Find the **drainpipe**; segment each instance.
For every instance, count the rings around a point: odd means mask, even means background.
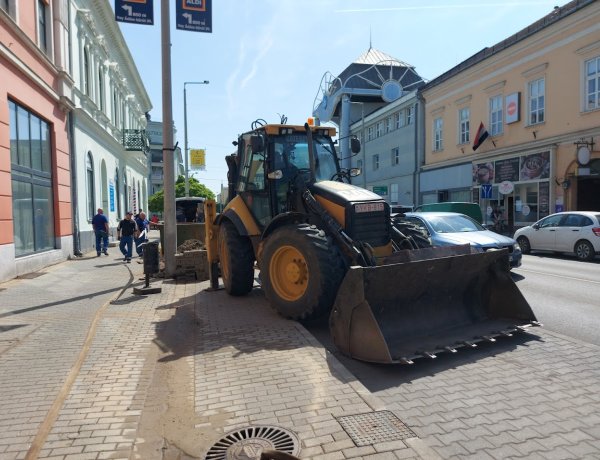
[[[415,164],[413,186],[413,206],[420,206],[420,174],[421,168],[424,163],[425,149],[425,102],[420,90],[417,90],[417,102],[415,105],[415,123],[416,127],[415,132]]]
[[[73,254],[77,257],[81,257],[84,255],[81,251],[79,227],[79,215],[78,211],[77,188],[76,159],[76,155],[74,143],[74,127],[73,112],[68,112],[68,133],[70,157],[71,195],[73,230]]]

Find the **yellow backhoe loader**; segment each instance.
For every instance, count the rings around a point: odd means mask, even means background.
[[[257,120],[250,131],[239,136],[236,142],[237,152],[226,157],[228,166],[229,196],[224,210],[217,215],[214,201],[205,202],[207,251],[210,268],[211,287],[218,288],[220,275],[227,293],[236,296],[246,295],[253,288],[255,260],[260,271],[259,278],[267,300],[284,317],[300,320],[328,314],[332,339],[342,353],[361,360],[384,363],[411,363],[418,357],[434,358],[440,352],[449,351],[524,330],[538,324],[530,307],[510,277],[507,250],[479,252],[467,246],[435,248],[419,229],[402,220],[402,215],[391,218],[389,206],[380,196],[350,183],[360,170],[340,168],[333,140],[336,128],[307,125],[267,124]],[[351,152],[360,152],[359,139],[351,139]]]

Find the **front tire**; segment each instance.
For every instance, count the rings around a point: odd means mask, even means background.
[[[519,245],[523,254],[530,254],[531,250],[531,246],[529,241],[528,238],[524,237],[525,236],[522,236],[518,237],[517,242]]]
[[[276,230],[265,240],[261,260],[261,279],[266,298],[275,309],[284,317],[297,320],[314,318],[329,312],[334,302],[346,269],[341,254],[324,232],[313,225],[305,224],[283,226]]]
[[[220,226],[220,230],[218,246],[221,274],[226,291],[231,295],[236,296],[240,296],[248,294],[252,290],[254,279],[254,255],[251,242],[248,237],[240,235],[234,225],[229,221],[224,221]]]
[[[594,259],[595,255],[594,248],[591,243],[586,240],[582,240],[577,242],[574,248],[574,251],[578,259],[582,261],[590,261]]]

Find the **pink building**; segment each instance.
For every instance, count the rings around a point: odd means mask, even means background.
[[[0,281],[37,270],[67,258],[72,251],[72,222],[69,132],[69,114],[73,107],[71,94],[73,83],[68,71],[68,17],[63,19],[59,1],[11,0],[0,0]]]

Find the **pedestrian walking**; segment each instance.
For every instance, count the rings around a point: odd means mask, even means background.
[[[148,241],[149,222],[146,218],[145,212],[141,211],[140,212],[135,220],[138,228],[138,234],[139,236],[135,239],[136,251],[139,257],[143,256],[144,243]]]
[[[92,224],[95,235],[95,245],[97,253],[97,256],[100,256],[101,252],[108,256],[108,252],[107,250],[108,246],[109,224],[107,217],[103,213],[103,209],[98,207],[97,213],[92,220]]]
[[[138,230],[136,222],[132,219],[133,213],[129,210],[126,214],[125,218],[120,221],[117,228],[117,236],[120,241],[119,248],[124,257],[124,261],[131,262],[134,240],[138,235]]]

